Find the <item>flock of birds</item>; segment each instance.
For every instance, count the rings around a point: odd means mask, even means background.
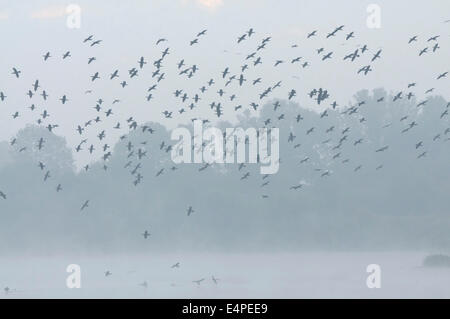
[[[255,49],[244,56],[241,66],[226,66],[220,74],[214,74],[211,78],[192,93],[188,88],[177,89],[173,94],[181,108],[161,110],[162,119],[177,120],[177,116],[191,111],[201,105],[209,105],[208,111],[211,115],[200,119],[206,125],[214,118],[220,118],[226,111],[231,114],[244,111],[257,112],[270,98],[273,103],[274,117],[264,119],[264,125],[269,128],[282,124],[285,119],[280,100],[273,97],[275,91],[287,101],[294,99],[298,93],[295,88],[288,88],[282,93],[283,81],[277,81],[262,89],[249,105],[240,104],[238,94],[226,92],[232,91],[232,87],[250,87],[256,89],[263,85],[263,77],[251,78],[246,75],[249,69],[256,69],[259,65],[272,63],[274,69],[284,64],[303,69],[311,67],[312,63],[301,56],[292,56],[272,61],[263,61],[263,54],[271,42],[271,36],[266,36],[255,42]],[[153,134],[156,130],[147,124],[140,124],[132,115],[119,121],[112,127],[102,127],[104,119],[114,116],[116,104],[121,103],[121,99],[115,98],[108,101],[96,96],[94,110],[96,115],[73,128],[80,135],[80,143],[74,147],[74,152],[86,152],[91,155],[98,149],[102,154],[103,170],[108,171],[108,160],[113,156],[110,145],[104,142],[108,133],[112,130],[128,130],[126,134],[120,136],[120,140],[126,140],[130,132],[139,130],[143,133]],[[156,41],[156,47],[161,49],[161,57],[151,62],[142,57],[137,60],[137,64],[126,70],[115,69],[109,74],[101,74],[97,70],[86,80],[90,83],[101,81],[109,81],[124,89],[149,68],[152,82],[143,96],[143,103],[154,99],[159,87],[168,79],[164,66],[176,68],[179,76],[190,79],[195,77],[200,68],[197,64],[188,64],[183,58],[175,65],[166,65],[167,56],[171,54],[170,47],[163,45],[169,41],[163,37]],[[374,71],[377,61],[383,58],[383,49],[372,50],[366,45],[360,45],[356,49],[340,57],[332,50],[321,47],[314,52],[322,62],[333,59],[340,59],[345,63],[359,64],[355,69],[355,76],[365,76]],[[36,115],[36,123],[52,132],[58,129],[59,125],[50,121],[52,117],[44,106],[38,108],[36,103],[43,104],[52,99],[64,105],[72,102],[69,94],[52,97],[49,90],[37,78],[25,93],[30,99],[29,111]],[[326,118],[331,110],[339,111],[342,115],[358,117],[359,123],[369,121],[358,113],[367,101],[362,100],[353,105],[345,106],[331,100],[331,95],[326,88],[316,88],[306,94],[316,105],[328,105],[320,114],[320,119]],[[149,156],[146,149],[142,147],[145,142],[139,144],[129,140],[126,146],[129,160],[123,167],[131,173],[135,187],[140,184],[144,177],[140,172],[145,158]],[[421,57],[427,54],[436,54],[439,50],[440,35],[433,35],[426,39],[424,47],[416,48],[420,38],[416,35],[406,39],[405,44],[417,51],[417,56]],[[318,37],[329,38],[339,37],[346,41],[350,41],[356,37],[355,32],[347,32],[343,24],[323,35],[317,29],[307,33],[305,41]],[[339,134],[336,140],[328,139],[326,143],[334,154],[332,160],[341,160],[341,149],[347,144],[351,144],[348,137],[349,128],[345,128]],[[417,94],[414,90],[416,83],[411,83],[394,95],[391,101],[410,100]],[[72,55],[71,51],[67,51],[60,55],[54,55],[50,52],[43,53],[42,60],[47,64],[53,59],[71,60]],[[252,41],[258,34],[251,28],[236,38],[237,47],[245,41]],[[399,120],[406,125],[401,133],[405,133],[415,128],[419,124],[406,115]],[[43,173],[43,182],[51,180],[51,171],[43,161],[36,164]],[[91,35],[83,40],[81,44],[89,47],[100,46],[103,42]],[[189,41],[189,46],[195,46],[207,36],[208,32],[206,29],[197,33],[195,37]],[[26,152],[27,148],[17,138],[13,138],[9,144],[18,152]],[[178,166],[172,165],[168,167],[157,168],[154,178],[158,178],[168,172],[177,170]],[[415,148],[418,152],[417,159],[427,156],[424,141],[417,141]],[[159,151],[169,155],[173,147],[170,141],[160,141]],[[19,80],[23,74],[21,68],[17,66],[11,69],[11,81]],[[297,134],[291,131],[286,140],[295,148],[299,147]],[[450,136],[450,127],[443,132],[436,132],[433,142]],[[46,141],[42,136],[36,141],[35,148],[39,151],[45,149]],[[440,120],[447,120],[450,103],[443,105]],[[85,199],[80,204],[80,211],[88,210],[92,199]],[[216,90],[216,99],[206,102],[205,92]],[[0,89],[0,103],[8,103],[8,93]],[[93,141],[85,137],[86,133],[95,129],[97,140]],[[447,70],[436,75],[436,81],[441,81],[449,76]],[[317,127],[313,126],[307,129],[303,138],[313,135]],[[17,110],[11,115],[13,120],[18,119],[25,110]],[[383,145],[373,151],[379,153],[387,151],[390,145]],[[329,127],[325,132],[330,135],[337,130],[338,124]],[[262,187],[269,185],[269,176],[264,174]],[[418,108],[427,106],[428,98],[416,104]],[[8,199],[6,190],[0,190],[0,198],[4,200]],[[332,173],[328,170],[322,170],[319,175],[324,178]],[[185,213],[190,216],[196,211],[189,205]],[[87,65],[93,65],[97,58],[93,56],[87,60]],[[243,172],[241,180],[249,179],[251,172]],[[94,96],[95,90],[91,87],[83,93]],[[353,147],[363,143],[365,139],[361,138],[353,142]],[[292,190],[300,190],[303,184],[288,186]],[[150,232],[146,230],[141,234],[144,239],[150,238]],[[56,192],[63,191],[63,185],[55,183]],[[201,172],[213,165],[205,164],[197,170]],[[295,118],[295,124],[304,119],[300,113]],[[378,98],[377,103],[384,103],[389,96]],[[300,165],[307,162],[311,159],[307,156],[301,160]],[[246,164],[238,164],[239,171],[246,169]],[[202,278],[192,282],[199,285],[206,279]],[[195,151],[200,151],[207,146],[206,142]],[[181,263],[177,262],[170,268],[179,268]],[[219,280],[212,275],[211,279],[216,285]],[[91,166],[87,165],[82,168],[88,173]],[[428,88],[425,93],[432,93],[435,88]],[[108,269],[104,277],[113,275]],[[355,172],[361,169],[362,165],[354,167]],[[295,49],[299,45],[294,43],[291,47]],[[346,163],[350,159],[343,159],[341,163]],[[142,282],[142,286],[147,287],[147,282]],[[5,288],[6,293],[10,292],[10,288]],[[380,164],[376,169],[380,169],[384,166]],[[384,127],[388,127],[393,123],[389,123]]]

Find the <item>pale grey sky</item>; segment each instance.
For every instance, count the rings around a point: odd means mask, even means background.
[[[260,103],[259,94],[266,88],[282,80],[282,86],[274,91],[269,98],[286,98],[291,89],[298,91],[295,100],[305,107],[317,108],[307,95],[312,89],[322,87],[328,89],[332,100],[347,106],[356,90],[382,87],[393,92],[404,90],[409,82],[417,82],[417,93],[435,87],[434,93],[449,98],[449,77],[436,82],[438,74],[450,70],[448,63],[450,26],[450,2],[445,0],[423,1],[365,1],[357,0],[335,1],[214,0],[132,1],[1,1],[0,5],[0,37],[3,43],[0,64],[0,91],[7,95],[7,99],[0,103],[0,116],[3,120],[0,129],[0,140],[9,140],[17,131],[28,123],[34,123],[44,109],[52,115],[46,123],[59,124],[56,134],[65,136],[72,147],[81,142],[75,128],[98,115],[93,108],[98,97],[105,100],[104,112],[111,106],[115,113],[101,124],[110,133],[107,140],[111,143],[127,130],[112,132],[111,128],[119,120],[125,127],[125,119],[133,115],[138,122],[156,121],[172,127],[180,122],[187,122],[194,117],[216,119],[208,104],[214,101],[222,101],[226,119],[234,119],[234,106],[241,104],[247,110],[251,102]],[[226,67],[230,67],[230,75],[239,75],[246,56],[254,51],[262,39],[269,36],[273,38],[260,53],[263,64],[246,71],[247,84],[258,77],[262,79],[261,85],[240,87],[235,84],[225,87],[220,75]],[[177,89],[183,89],[191,98],[211,77],[218,83],[206,93],[195,109],[173,120],[163,119],[162,111],[168,109],[176,112],[183,105],[172,93]],[[157,82],[150,74],[156,69],[152,64],[167,46],[171,52],[162,65],[167,79],[162,81],[150,102],[145,101],[146,89]],[[73,2],[82,8],[80,29],[67,29],[65,8]],[[367,6],[373,2],[381,7],[381,29],[369,29],[366,24]],[[30,99],[25,95],[37,78],[51,97],[45,104],[40,96]],[[182,58],[188,66],[195,64],[200,70],[189,80],[178,75],[176,65]],[[343,57],[365,44],[369,47],[369,52],[353,63],[342,61]],[[439,34],[439,51],[418,57],[420,49],[433,46],[426,39]],[[142,55],[149,62],[135,79],[129,79],[127,71],[135,66]],[[91,47],[81,41],[91,34],[104,41],[98,46]],[[326,52],[334,51],[332,60],[322,61],[316,50],[322,46]],[[311,64],[304,69],[289,62],[298,55]],[[237,45],[237,38],[252,27],[256,33],[248,39]],[[373,71],[366,76],[357,75],[357,69],[371,63]],[[207,35],[200,37],[198,44],[190,47],[189,43],[202,29],[207,29]],[[344,30],[327,40],[325,35],[340,25],[345,25]],[[383,49],[380,60],[370,63],[373,55],[379,49]],[[97,126],[85,136],[94,139],[101,129]],[[118,68],[121,78],[110,81],[109,75]],[[12,67],[16,67],[23,72],[18,80],[12,74]],[[102,79],[92,83],[89,77],[98,71]],[[58,99],[65,93],[70,101],[63,106]],[[118,83],[125,78],[131,84],[123,90]],[[305,35],[317,29],[318,36],[307,40]],[[42,57],[48,50],[53,57],[44,63]],[[353,31],[356,37],[346,42],[345,35]],[[72,57],[63,61],[61,57],[69,49]],[[221,87],[226,93],[222,100],[216,93]],[[408,38],[418,35],[418,41],[409,45]],[[87,59],[93,55],[98,59],[88,66]],[[168,38],[167,42],[155,45],[158,38]],[[279,59],[286,62],[275,68],[274,63]],[[237,99],[230,103],[228,97],[236,93]],[[37,108],[33,113],[28,108],[33,102]],[[12,116],[17,110],[21,116],[13,121]],[[122,100],[120,104],[110,105],[115,98]],[[92,95],[83,94],[88,89],[94,90]],[[83,162],[82,154],[74,155]]]

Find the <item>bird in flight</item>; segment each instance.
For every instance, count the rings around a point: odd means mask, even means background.
[[[244,34],[238,38],[237,43],[239,43],[246,39],[247,34],[246,33]]]
[[[308,40],[310,37],[316,36],[317,30],[315,30],[313,31],[307,35]]]
[[[82,211],[87,208],[88,208],[89,204],[89,200],[86,200],[82,206],[80,210]]]
[[[96,80],[97,79],[99,79],[99,74],[97,71],[92,77],[91,75],[92,82]]]
[[[420,156],[419,154],[417,158],[419,159],[425,157],[427,153],[428,152],[424,152],[420,154]]]
[[[426,53],[428,52],[428,47],[426,47],[419,52],[419,56],[421,56]]]
[[[359,68],[358,74],[362,72],[362,74],[363,72],[365,76],[366,75],[371,71],[372,71],[371,67],[372,66],[369,65],[365,66],[360,69]]]
[[[199,280],[194,280],[193,283],[196,283],[199,287],[200,285],[200,284],[206,279],[203,278]]]
[[[376,52],[371,61],[372,62],[374,62],[378,57],[379,59],[382,51],[381,49],[377,51],[377,54]]]
[[[447,76],[448,74],[448,72],[445,72],[441,74],[437,77],[437,80],[439,80]]]
[[[63,95],[61,99],[59,100],[63,103],[61,104],[65,104],[68,100],[66,96],[67,95]]]
[[[144,57],[141,57],[139,61],[138,60],[139,66],[141,68],[141,70],[146,63],[147,65],[147,63],[144,59]]]
[[[93,46],[101,43],[103,41],[101,40],[95,40],[97,41],[93,41],[90,46],[93,47]]]
[[[88,36],[88,37],[84,39],[83,43],[85,43],[92,40],[93,39],[93,35],[92,35]]]
[[[408,44],[413,43],[411,42],[416,42],[417,40],[417,36],[414,36],[410,38],[408,42]]]
[[[384,147],[377,149],[376,152],[382,152],[386,151],[389,147],[390,146],[384,146]]]
[[[13,70],[12,74],[13,74],[17,77],[15,78],[19,78],[19,76],[21,72],[21,71],[14,67],[13,67],[12,71]]]
[[[156,45],[160,44],[159,43],[167,41],[167,39],[163,38],[161,38],[157,40]]]

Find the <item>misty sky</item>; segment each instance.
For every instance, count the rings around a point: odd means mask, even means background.
[[[435,87],[435,93],[449,99],[448,78],[437,82],[435,77],[448,70],[450,23],[450,1],[289,1],[246,0],[102,1],[2,1],[0,5],[0,37],[3,43],[0,64],[0,89],[8,98],[0,104],[0,117],[7,119],[0,128],[0,140],[8,140],[28,123],[34,123],[44,109],[52,115],[48,122],[60,126],[54,133],[65,136],[72,147],[81,142],[75,128],[95,116],[95,101],[101,97],[109,106],[115,98],[122,102],[113,106],[114,116],[102,123],[105,130],[133,115],[139,123],[154,121],[172,127],[181,122],[189,122],[193,117],[217,119],[207,104],[218,99],[216,91],[223,87],[228,96],[233,93],[239,97],[231,103],[223,99],[225,120],[235,120],[234,106],[240,104],[249,110],[249,103],[259,100],[258,96],[266,87],[283,80],[282,86],[270,96],[285,99],[292,88],[297,90],[295,101],[306,107],[322,110],[307,95],[312,89],[322,87],[328,89],[331,96],[330,102],[336,100],[340,106],[349,105],[357,90],[383,87],[393,93],[405,89],[408,83],[417,82],[417,100],[421,99],[420,92]],[[228,66],[232,74],[239,75],[246,56],[254,51],[262,39],[271,36],[271,41],[260,54],[263,64],[247,72],[248,81],[261,77],[261,86],[241,88],[235,86],[225,87],[220,74]],[[161,111],[168,109],[176,112],[182,106],[172,93],[177,89],[182,89],[191,97],[212,77],[218,84],[206,93],[196,109],[170,120],[164,119]],[[150,73],[156,69],[152,64],[167,46],[171,52],[162,66],[167,78],[159,86],[150,103],[145,100],[147,88],[156,83]],[[77,3],[82,8],[81,29],[67,29],[65,7],[71,3]],[[375,2],[381,7],[381,29],[369,29],[366,24],[367,5]],[[25,95],[37,78],[51,97],[45,104],[40,96],[30,99]],[[178,75],[176,65],[182,58],[188,66],[195,64],[199,69],[198,74],[189,80]],[[418,57],[419,51],[430,44],[426,39],[440,34],[440,50]],[[369,53],[353,64],[342,58],[365,44],[369,47]],[[381,58],[372,64],[374,71],[365,76],[357,74],[357,70],[368,63],[377,50],[382,48]],[[129,79],[127,70],[138,66],[137,61],[142,55],[148,63],[136,79]],[[92,34],[103,42],[94,48],[82,43],[83,39]],[[237,45],[237,38],[252,27],[256,32],[252,37]],[[316,50],[323,47],[325,52],[334,51],[332,60],[322,61]],[[311,65],[307,68],[290,64],[290,60],[299,56]],[[128,131],[124,130],[108,133],[108,141],[112,143]],[[340,25],[345,25],[344,30],[335,37],[326,40],[326,35]],[[204,28],[207,32],[194,47],[188,44]],[[110,82],[109,75],[118,68],[121,79]],[[11,73],[14,66],[23,72],[17,80]],[[98,71],[102,79],[92,83],[89,77]],[[118,83],[125,77],[130,85],[123,90]],[[58,99],[65,93],[70,101],[63,106]],[[316,29],[319,36],[307,40],[306,35]],[[72,57],[63,61],[61,56],[70,49]],[[76,158],[85,163],[87,154],[75,154]],[[355,31],[355,38],[345,41],[345,35]],[[418,34],[418,41],[409,45],[408,39]],[[42,57],[49,50],[52,56],[46,63]],[[95,137],[100,129],[98,127],[86,136]],[[165,37],[168,41],[156,46],[156,40]],[[275,69],[274,64],[278,59],[286,62]],[[28,108],[33,102],[38,109],[32,113]],[[91,65],[87,64],[88,57],[98,58]],[[12,121],[12,116],[18,110],[21,117]],[[93,90],[92,94],[86,95],[85,90]]]

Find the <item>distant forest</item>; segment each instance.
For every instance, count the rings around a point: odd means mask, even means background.
[[[275,100],[263,106],[257,118],[244,113],[239,122],[240,127],[278,127],[280,131],[280,168],[277,174],[265,176],[259,173],[259,164],[216,164],[206,167],[202,164],[173,164],[170,155],[170,132],[158,123],[141,123],[107,151],[109,155],[80,170],[75,169],[73,154],[77,150],[68,146],[64,138],[48,130],[45,126],[30,125],[20,130],[11,142],[0,142],[0,190],[6,197],[0,199],[0,253],[49,253],[63,251],[137,251],[218,250],[288,251],[318,249],[348,250],[369,249],[407,249],[450,250],[450,127],[447,101],[438,96],[430,97],[425,105],[419,106],[415,98],[393,102],[393,97],[382,88],[372,92],[362,91],[355,94],[355,101],[365,101],[347,109],[330,109],[325,113],[308,110],[295,103],[280,100],[280,107],[274,107]],[[229,123],[222,122],[216,125],[225,128],[233,126]],[[96,150],[102,150],[102,141],[97,141]],[[151,235],[146,240],[142,235],[146,229]],[[84,145],[82,150],[86,153],[89,145]],[[87,200],[90,205],[81,210]],[[188,216],[189,206],[194,211]]]

